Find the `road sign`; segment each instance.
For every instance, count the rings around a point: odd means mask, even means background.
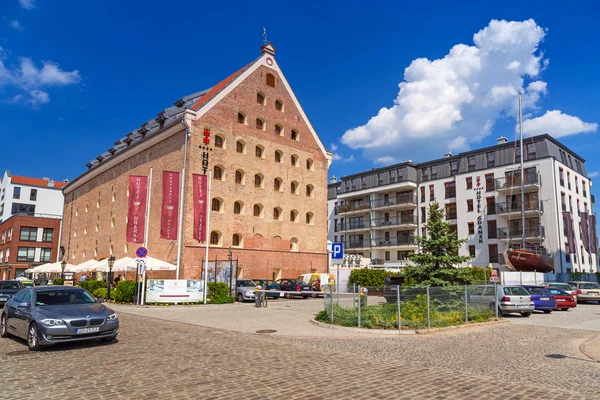
[[[335,242],[333,243],[332,244],[332,259],[343,259],[344,255],[344,249],[343,242]]]
[[[146,257],[148,253],[148,250],[144,247],[139,247],[136,251],[136,255],[137,257],[142,258]]]
[[[137,258],[136,261],[138,273],[143,273],[146,269],[146,263],[145,259],[141,258]]]
[[[492,269],[490,278],[490,282],[500,282],[500,278],[498,276],[497,270],[493,269]]]

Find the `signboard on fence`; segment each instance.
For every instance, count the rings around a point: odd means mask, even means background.
[[[146,303],[168,303],[199,302],[203,301],[203,280],[168,280],[147,280],[146,297]]]
[[[498,273],[496,269],[492,269],[490,278],[490,282],[500,282],[500,277],[499,279]]]

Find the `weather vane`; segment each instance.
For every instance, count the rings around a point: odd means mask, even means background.
[[[263,41],[265,45],[268,43],[267,36],[267,32],[265,27],[263,27]]]

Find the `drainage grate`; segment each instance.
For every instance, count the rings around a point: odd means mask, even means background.
[[[270,329],[265,329],[263,330],[257,330],[256,333],[276,333],[277,331],[278,330]]]

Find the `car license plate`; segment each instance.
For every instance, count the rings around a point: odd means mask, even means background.
[[[563,299],[556,299],[557,302],[564,302],[567,300]]]
[[[544,298],[540,298],[540,300],[544,301],[548,301],[549,299],[549,297],[542,297]]]
[[[302,290],[305,290],[308,291],[312,289],[309,287],[303,287]]]
[[[99,332],[100,328],[101,327],[91,327],[89,328],[82,328],[76,329],[75,333],[78,334],[85,334]]]
[[[588,295],[597,296],[598,294],[598,292],[588,292]]]

